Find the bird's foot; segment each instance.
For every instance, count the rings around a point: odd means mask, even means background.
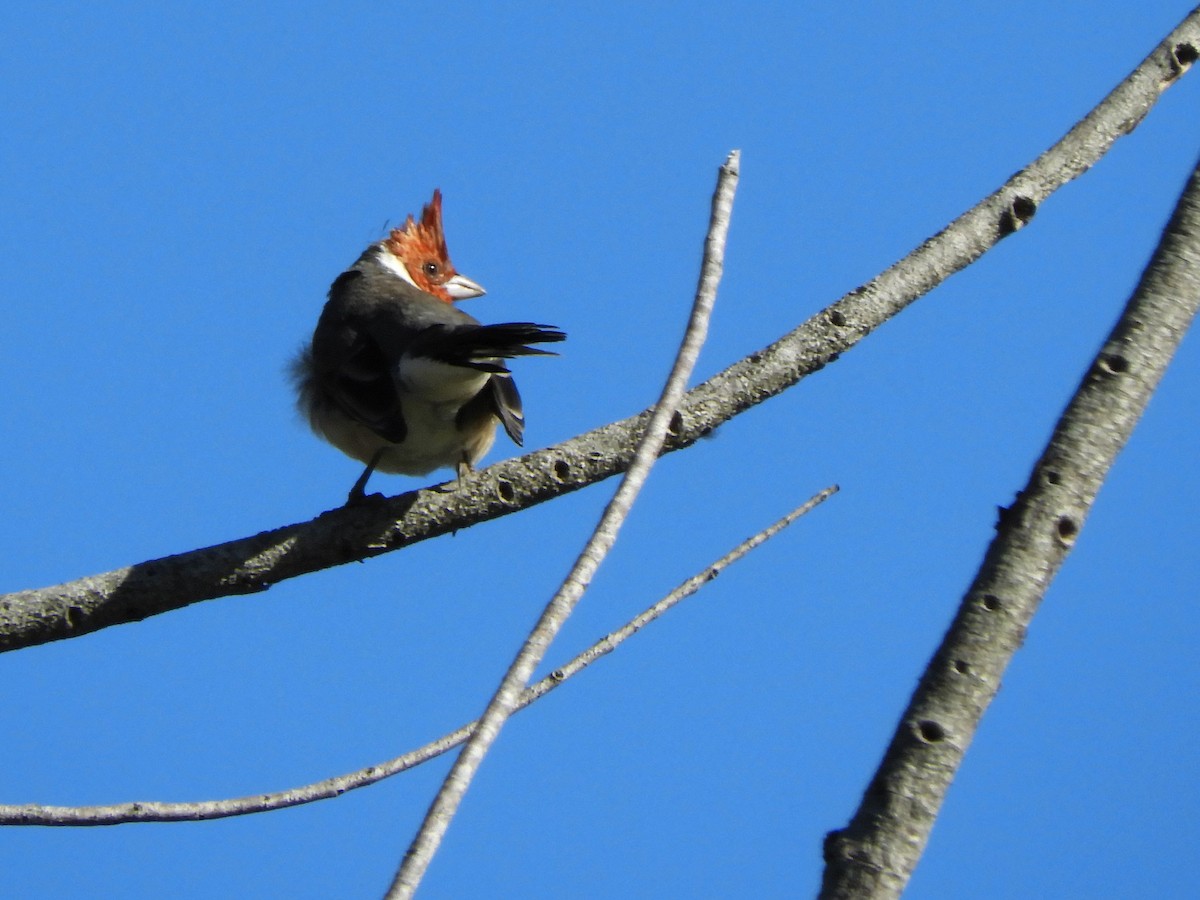
[[[346,506],[354,506],[375,498],[380,498],[384,495],[378,493],[369,495],[365,495],[365,487],[370,477],[383,454],[384,448],[380,448],[371,458],[362,474],[355,483],[348,494]]]
[[[379,501],[384,499],[384,494],[380,492],[375,492],[368,494],[361,489],[352,489],[349,493],[345,505],[347,507],[352,507]]]

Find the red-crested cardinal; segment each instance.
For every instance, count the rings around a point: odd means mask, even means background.
[[[460,481],[491,448],[499,422],[517,445],[522,445],[524,422],[521,398],[504,360],[524,356],[556,354],[528,345],[563,341],[566,335],[552,326],[525,322],[483,325],[452,303],[484,295],[484,288],[456,272],[449,258],[442,226],[440,191],[435,190],[418,223],[411,217],[384,240],[370,245],[352,266],[333,282],[311,342],[292,364],[299,406],[315,433],[367,467],[350,492],[348,503],[361,499],[372,470],[421,476],[441,467],[455,467]]]

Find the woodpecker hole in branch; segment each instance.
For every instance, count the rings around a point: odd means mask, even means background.
[[[1057,485],[1061,483],[1061,476],[1055,471],[1050,471],[1045,472],[1044,476],[1046,483],[1053,485]]]
[[[831,324],[837,327],[842,327],[846,325],[846,321],[845,317],[841,312],[834,310],[829,313],[828,319]]]
[[[677,437],[683,430],[683,417],[677,409],[672,415],[668,429],[670,434]]]
[[[1078,532],[1079,528],[1074,519],[1068,516],[1062,516],[1057,520],[1056,527],[1057,534],[1060,540],[1065,543],[1072,543]]]
[[[1101,358],[1099,365],[1105,371],[1114,374],[1121,374],[1127,372],[1129,368],[1129,363],[1126,357],[1120,354],[1112,354]]]
[[[946,733],[944,728],[937,722],[930,720],[921,720],[916,723],[917,732],[921,739],[927,743],[939,743],[946,739]]]
[[[1003,237],[1013,233],[1023,227],[1034,217],[1037,207],[1036,202],[1031,198],[1021,195],[1017,195],[1011,200],[1007,209],[1002,213],[999,223],[1000,236]]]
[[[990,611],[995,611],[1000,609],[1002,605],[999,598],[990,594],[986,594],[981,598],[983,607]]]
[[[953,664],[953,667],[956,672],[960,674],[970,674],[970,665],[967,661],[960,659],[956,659]]]
[[[516,493],[512,483],[506,480],[497,480],[497,492],[501,500],[507,503],[511,503],[515,500]]]
[[[1184,42],[1176,45],[1173,49],[1172,54],[1175,61],[1179,66],[1181,70],[1186,70],[1200,57],[1200,53],[1195,46],[1189,43]]]
[[[560,482],[566,481],[570,473],[570,465],[565,461],[560,459],[554,461],[553,468],[553,476]]]

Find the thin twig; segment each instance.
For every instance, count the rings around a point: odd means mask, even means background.
[[[98,826],[144,822],[199,821],[258,813],[330,799],[378,782],[437,757],[462,744],[473,733],[478,721],[473,721],[428,744],[387,761],[318,782],[281,791],[220,800],[185,802],[131,802],[96,806],[0,805],[0,825]],[[516,710],[521,711],[574,677],[685,599],[692,596],[724,570],[833,495],[839,489],[832,485],[685,580],[659,601],[524,691]]]
[[[539,451],[492,466],[467,482],[462,492],[417,491],[355,509],[331,511],[310,521],[281,527],[260,534],[47,587],[0,595],[0,651],[66,639],[218,597],[263,591],[280,581],[391,551],[517,511],[608,478],[628,467],[634,435],[643,429],[646,412]],[[1200,10],[1195,10],[1112,92],[1060,140],[1000,188],[869,283],[854,290],[770,346],[748,356],[687,394],[665,452],[685,448],[733,417],[783,391],[833,361],[905,307],[1026,224],[1046,197],[1096,164],[1118,138],[1131,132],[1170,86],[1190,67],[1200,43]]]
[[[1002,511],[996,534],[950,628],[926,670],[850,825],[826,837],[823,899],[899,897],[916,866],[949,786],[1049,585],[1076,540],[1099,489],[1129,437],[1200,305],[1200,167],[1198,163],[1134,294],[1061,417],[1048,444],[1013,506]]]
[[[671,371],[624,478],[578,558],[514,660],[443,783],[408,850],[387,894],[389,898],[412,898],[483,759],[516,706],[536,666],[586,590],[594,574],[616,540],[617,535],[659,454],[704,342],[723,267],[724,252],[739,172],[740,153],[735,149],[721,168],[714,196],[697,291],[685,336]]]

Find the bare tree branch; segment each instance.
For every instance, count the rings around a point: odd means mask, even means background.
[[[642,433],[648,413],[643,413],[536,452],[492,466],[469,480],[463,492],[415,491],[353,509],[336,509],[306,522],[57,585],[0,596],[0,650],[10,650],[76,636],[219,597],[261,591],[282,580],[383,553],[517,511],[612,476],[628,467],[636,435]],[[740,413],[777,394],[831,362],[917,298],[975,260],[1004,237],[1026,224],[1046,197],[1096,163],[1119,137],[1133,130],[1165,90],[1191,66],[1200,45],[1200,10],[1194,10],[1131,74],[1063,138],[988,197],[866,285],[851,292],[773,344],[751,354],[687,394],[664,450],[682,449]]]
[[[1129,303],[1084,377],[1017,501],[1001,514],[996,535],[942,643],[932,658],[850,825],[826,837],[823,898],[899,897],[917,864],[946,793],[978,726],[1050,583],[1075,542],[1102,482],[1135,426],[1200,305],[1200,168],[1198,164]]]
[[[170,822],[207,820],[257,813],[330,799],[391,777],[436,757],[465,742],[477,726],[477,719],[430,743],[395,758],[339,776],[285,790],[220,800],[184,802],[134,802],[78,807],[35,804],[0,804],[0,825],[97,826],[144,822]],[[523,691],[516,710],[520,712],[614,650],[640,630],[695,593],[726,569],[837,492],[837,486],[831,486],[746,540],[674,588],[670,593],[615,631],[608,634],[562,666]]]
[[[685,335],[668,377],[626,473],[579,556],[518,653],[441,786],[407,852],[386,896],[392,899],[413,897],[483,760],[518,705],[522,693],[544,655],[591,582],[593,576],[615,543],[619,532],[659,455],[705,340],[723,269],[725,250],[740,167],[740,152],[734,149],[720,169],[712,204],[698,285]]]

